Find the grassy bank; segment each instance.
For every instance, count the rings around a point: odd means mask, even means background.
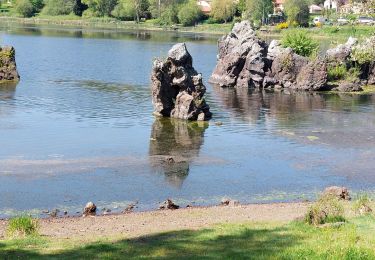
[[[138,259],[142,258],[185,259],[301,259],[375,259],[375,218],[371,216],[350,218],[347,223],[338,227],[316,227],[295,221],[287,224],[279,223],[254,223],[215,225],[209,228],[197,230],[186,230],[149,235],[131,239],[112,237],[89,242],[85,239],[53,239],[38,237],[32,237],[15,240],[0,240],[0,258],[5,259],[27,258],[34,259],[81,259],[85,258],[98,259],[118,259],[129,258]]]

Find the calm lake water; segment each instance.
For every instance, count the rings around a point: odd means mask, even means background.
[[[1,44],[13,45],[16,49],[16,58],[21,80],[17,86],[0,86],[0,218],[24,211],[38,214],[47,209],[67,210],[72,215],[81,210],[87,201],[94,201],[99,207],[120,211],[129,203],[138,201],[138,210],[156,209],[160,201],[170,197],[183,207],[188,204],[205,205],[218,204],[222,197],[229,197],[245,203],[287,201],[314,199],[319,191],[329,185],[344,185],[356,192],[375,190],[375,95],[252,92],[246,89],[235,90],[218,88],[207,84],[207,100],[215,117],[208,123],[197,123],[155,118],[152,114],[150,87],[150,75],[152,60],[156,57],[165,57],[168,50],[174,43],[185,41],[194,59],[194,66],[207,80],[215,65],[217,52],[216,43],[217,37],[174,33],[118,32],[99,30],[62,30],[43,28],[8,28],[4,26],[1,30]],[[163,158],[170,155],[180,158],[177,164],[164,163]]]

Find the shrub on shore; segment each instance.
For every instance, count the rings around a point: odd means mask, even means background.
[[[345,65],[341,64],[342,65],[329,66],[328,69],[328,80],[331,81],[341,80],[345,78],[347,75],[347,70]]]
[[[372,202],[368,195],[366,194],[360,194],[357,198],[353,205],[353,208],[356,214],[363,215],[368,214],[372,212],[371,203]]]
[[[30,216],[21,216],[10,219],[8,224],[7,231],[8,235],[12,237],[23,237],[33,235],[37,235],[38,233],[38,221]]]
[[[16,12],[22,16],[25,17],[32,17],[34,14],[34,8],[32,4],[29,0],[18,0],[16,3],[15,8]]]
[[[305,221],[312,225],[320,225],[328,223],[345,222],[344,211],[344,207],[341,201],[336,197],[332,195],[324,195],[319,198],[319,200],[312,205],[309,210],[305,216]]]
[[[289,47],[293,49],[299,55],[307,57],[312,55],[317,52],[319,44],[309,36],[308,37],[307,33],[300,30],[295,31],[295,30],[289,32],[284,35],[281,41],[282,45],[286,48]]]

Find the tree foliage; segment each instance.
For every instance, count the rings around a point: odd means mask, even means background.
[[[34,15],[34,8],[30,0],[17,0],[15,7],[15,10],[16,12],[24,17],[30,17]]]
[[[46,2],[44,3],[46,3],[42,11],[43,14],[45,14],[53,16],[63,15],[67,15],[73,12],[73,8],[75,3],[75,0],[45,0]]]
[[[232,19],[236,10],[235,4],[234,4],[233,0],[213,0],[211,7],[211,17],[214,19],[218,21],[222,21],[226,23]]]
[[[117,4],[112,12],[112,15],[117,18],[121,20],[133,20],[133,19],[139,22],[140,18],[144,16],[147,12],[149,5],[147,0],[119,0],[118,4]]]
[[[189,26],[193,25],[201,19],[202,15],[202,13],[200,9],[194,0],[192,0],[187,3],[183,5],[180,9],[178,13],[178,18],[180,23],[185,26]]]
[[[117,4],[117,0],[82,0],[82,3],[88,6],[88,9],[90,13],[94,16],[102,17],[103,16],[110,16],[112,11]]]
[[[269,13],[270,15],[273,11],[273,4],[272,0],[247,0],[246,5],[246,10],[248,14],[252,21],[264,23]]]
[[[291,23],[297,22],[300,25],[304,25],[308,24],[309,14],[309,5],[307,1],[308,0],[286,0],[284,5],[284,9],[288,18],[288,21]]]

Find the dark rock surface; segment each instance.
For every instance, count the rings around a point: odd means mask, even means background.
[[[166,61],[156,60],[153,65],[151,80],[152,80],[152,94],[154,109],[156,115],[176,118],[188,120],[207,120],[211,118],[211,114],[208,106],[205,101],[204,96],[206,89],[202,82],[202,76],[192,67],[192,58],[188,51],[187,51],[185,43],[180,43],[173,46],[169,52]]]
[[[18,73],[17,70],[15,58],[15,50],[13,47],[9,46],[3,46],[5,47],[0,47],[0,82],[3,81],[16,81],[20,78]]]
[[[92,202],[88,202],[84,208],[83,213],[84,216],[96,215],[96,211],[97,209],[96,205]]]

